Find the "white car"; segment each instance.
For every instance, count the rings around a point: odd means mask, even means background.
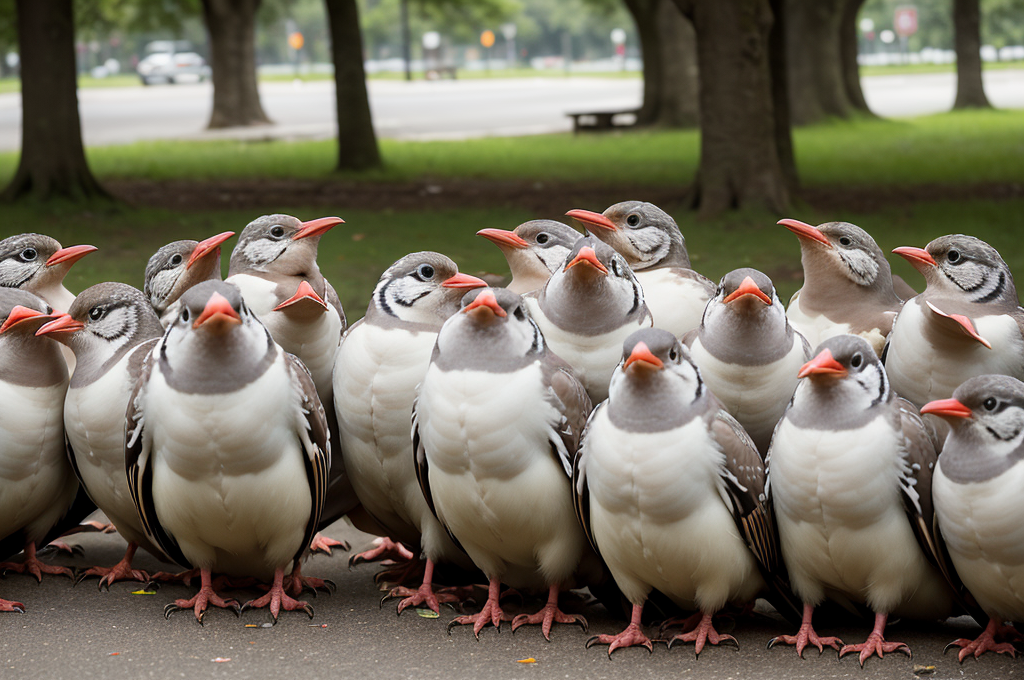
[[[193,52],[158,52],[149,55],[139,62],[137,71],[144,85],[150,85],[158,83],[174,84],[188,82],[200,82],[210,76],[210,68],[201,56]]]

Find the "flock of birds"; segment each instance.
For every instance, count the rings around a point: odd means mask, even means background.
[[[770,643],[858,653],[860,660],[910,648],[884,637],[888,616],[933,620],[970,612],[985,629],[977,639],[956,639],[960,659],[990,650],[1013,655],[1024,610],[1024,510],[1019,492],[1024,472],[1024,319],[1010,271],[995,249],[971,235],[940,236],[923,248],[896,248],[926,279],[921,295],[892,274],[883,252],[865,231],[850,223],[779,222],[799,237],[805,283],[785,310],[768,276],[754,269],[736,269],[715,285],[691,269],[683,236],[670,216],[650,203],[629,201],[599,212],[569,211],[587,233],[548,219],[478,232],[503,250],[513,276],[506,289],[489,286],[437,252],[409,253],[383,272],[362,319],[348,328],[338,297],[315,263],[320,237],[343,220],[264,215],[243,228],[222,282],[219,249],[232,233],[168,244],[149,259],[142,292],[124,283],[100,283],[73,297],[61,283],[70,266],[93,246],[65,247],[38,233],[0,240],[0,559],[24,550],[24,560],[0,568],[34,574],[71,572],[40,562],[35,550],[81,524],[98,507],[129,544],[122,562],[81,572],[109,584],[121,579],[201,581],[197,595],[168,604],[165,614],[189,608],[201,623],[208,607],[312,611],[300,593],[332,584],[300,573],[305,555],[339,545],[317,532],[342,517],[382,538],[353,561],[398,559],[398,610],[462,601],[467,588],[435,585],[434,567],[488,580],[488,598],[478,613],[456,617],[449,625],[502,625],[501,585],[548,593],[542,610],[512,618],[511,627],[587,622],[558,608],[562,590],[587,586],[631,606],[630,625],[619,634],[593,636],[586,645],[653,646],[643,629],[642,608],[655,591],[682,613],[674,641],[702,647],[736,641],[715,629],[713,616],[727,606],[747,607],[762,596],[800,627]],[[811,614],[825,602],[875,616],[867,641],[854,645],[815,633]],[[138,547],[186,572],[148,574],[131,567]],[[262,584],[267,593],[241,606],[221,591]],[[0,611],[23,611],[22,603],[0,599]]]

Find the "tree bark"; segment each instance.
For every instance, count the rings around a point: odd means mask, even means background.
[[[768,46],[772,17],[769,0],[692,0],[692,7],[697,39],[700,76],[701,158],[693,197],[700,216],[712,216],[727,209],[762,206],[781,214],[788,207],[789,196],[777,146]],[[684,12],[691,2],[677,0]]]
[[[984,92],[982,78],[982,64],[980,54],[981,41],[980,32],[980,13],[979,0],[953,0],[953,10],[955,45],[957,60],[957,91],[954,109],[971,108],[989,108],[990,104]]]
[[[213,90],[213,106],[208,129],[266,124],[271,123],[261,104],[258,89],[255,53],[255,16],[262,0],[202,0],[204,21],[210,38],[210,47]]]
[[[640,39],[643,62],[644,95],[636,124],[644,126],[675,127],[690,127],[696,124],[698,117],[698,95],[695,38],[692,26],[671,0],[626,0],[626,5],[634,18]]]
[[[865,0],[846,0],[843,6],[839,29],[842,75],[848,101],[852,109],[865,113],[871,113],[863,93],[858,60],[859,47],[858,42],[859,31],[857,18]]]
[[[793,194],[798,190],[799,182],[792,140],[791,114],[789,104],[789,92],[787,58],[787,48],[788,18],[784,8],[785,0],[769,0],[774,20],[769,38],[769,62],[772,85],[772,100],[774,112],[774,133],[777,152],[788,191]]]
[[[660,40],[661,36],[657,28],[656,10],[659,0],[625,0],[625,5],[631,14],[637,29],[640,44],[642,60],[643,97],[640,109],[637,115],[637,126],[649,126],[654,124],[658,118],[662,100],[664,79],[662,74],[663,64]]]
[[[790,104],[794,124],[806,124],[816,122],[828,116],[847,117],[851,108],[844,81],[840,38],[843,7],[847,0],[785,0],[785,11],[789,22],[787,34],[787,50]]]
[[[381,166],[381,161],[370,109],[365,76],[361,33],[356,0],[326,0],[330,30],[336,92],[336,103],[338,130],[338,170],[361,170]]]
[[[74,36],[73,0],[17,0],[16,7],[21,63],[22,131],[21,155],[16,173],[3,194],[3,199],[12,200],[29,196],[40,200],[58,196],[73,199],[83,199],[109,196],[92,175],[85,157],[78,106]]]

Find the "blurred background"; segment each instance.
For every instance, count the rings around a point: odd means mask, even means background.
[[[714,280],[735,267],[754,266],[771,275],[784,299],[801,285],[798,243],[776,220],[791,216],[813,224],[840,219],[862,225],[886,251],[900,245],[922,246],[944,233],[969,232],[992,243],[1018,273],[1024,258],[1024,0],[217,0],[0,0],[0,224],[0,238],[26,231],[49,233],[66,245],[90,242],[101,250],[74,267],[67,283],[74,292],[103,279],[141,285],[146,259],[165,242],[240,229],[264,212],[286,212],[305,220],[334,213],[347,221],[321,240],[320,266],[339,292],[351,319],[361,316],[379,273],[410,250],[444,251],[471,273],[506,273],[501,252],[473,234],[484,226],[511,229],[530,218],[559,219],[572,208],[596,210],[629,198],[652,201],[669,211],[681,225],[696,269]],[[892,268],[920,289],[924,283],[901,259]]]

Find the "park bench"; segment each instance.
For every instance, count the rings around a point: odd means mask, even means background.
[[[573,119],[573,130],[575,134],[581,131],[594,131],[609,130],[618,127],[629,127],[636,124],[639,109],[626,109],[625,110],[594,112],[586,112],[568,113],[567,115]]]

